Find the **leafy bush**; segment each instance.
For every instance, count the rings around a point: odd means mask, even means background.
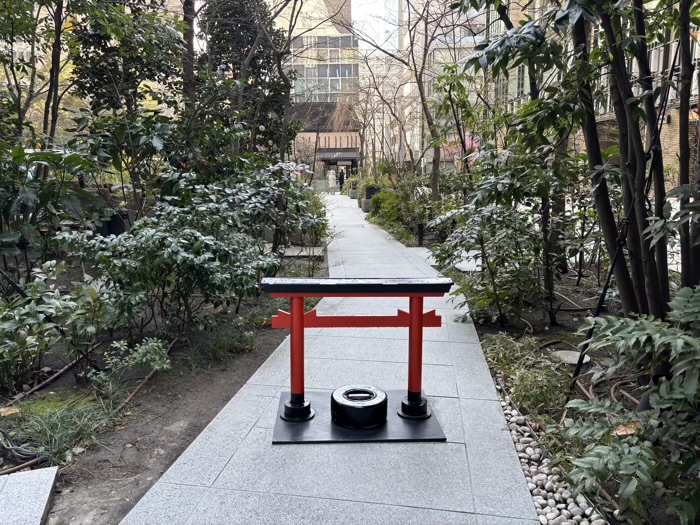
[[[31,382],[33,373],[40,367],[42,356],[50,349],[62,349],[63,354],[72,360],[81,358],[76,370],[83,373],[90,364],[90,356],[101,333],[107,330],[114,330],[124,322],[124,317],[118,312],[122,292],[113,284],[101,279],[91,279],[75,284],[74,294],[63,294],[55,281],[63,267],[51,261],[34,273],[34,280],[26,289],[27,297],[13,296],[0,303],[0,392],[10,392],[16,387]]]
[[[274,258],[264,253],[257,240],[245,231],[262,211],[262,205],[253,190],[242,191],[220,185],[187,185],[188,178],[182,177],[180,195],[159,203],[153,215],[138,221],[130,231],[118,237],[96,237],[85,233],[79,234],[65,233],[61,237],[67,250],[77,255],[90,258],[103,276],[120,289],[127,304],[143,299],[151,318],[166,322],[178,331],[185,331],[192,325],[200,309],[206,304],[217,306],[231,304],[236,298],[255,293],[260,273],[272,269],[276,263]]]
[[[35,264],[46,256],[47,242],[65,221],[80,222],[86,217],[85,204],[94,200],[90,194],[76,186],[77,174],[91,169],[91,165],[83,156],[72,152],[50,151],[29,151],[18,145],[11,150],[0,149],[0,251],[5,268],[29,281]],[[8,267],[16,256],[23,256],[22,266]]]
[[[616,485],[616,497],[620,504],[620,516],[635,524],[647,523],[649,518],[649,504],[652,499],[663,499],[670,512],[677,514],[683,524],[694,523],[700,512],[700,456],[697,445],[700,441],[700,340],[697,333],[700,328],[700,287],[681,289],[671,304],[668,322],[650,318],[590,318],[581,333],[594,325],[597,334],[589,340],[590,349],[608,349],[613,354],[606,368],[597,369],[594,378],[604,377],[611,379],[626,367],[633,367],[654,380],[647,388],[644,399],[648,399],[649,405],[636,413],[609,399],[589,401],[575,400],[567,405],[581,415],[575,422],[559,429],[566,438],[586,443],[585,454],[573,460],[572,480],[581,488],[592,489],[596,483]]]
[[[506,324],[519,318],[526,301],[536,305],[542,305],[543,293],[536,272],[540,265],[537,249],[538,239],[527,214],[506,206],[491,205],[480,207],[469,204],[452,211],[431,222],[429,226],[437,226],[454,221],[457,225],[435,252],[435,258],[441,267],[453,266],[464,258],[480,261],[483,270],[467,279],[458,291],[464,295],[473,311],[476,321]]]

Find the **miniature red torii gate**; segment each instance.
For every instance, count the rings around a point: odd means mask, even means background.
[[[304,328],[409,328],[408,390],[399,412],[401,416],[414,419],[423,419],[430,416],[427,401],[422,395],[422,367],[423,327],[441,327],[441,318],[433,311],[423,312],[424,297],[442,297],[449,291],[454,282],[446,278],[413,279],[313,279],[263,278],[262,289],[274,298],[290,298],[290,312],[279,311],[272,319],[272,328],[290,328],[291,396],[285,405],[282,417],[289,421],[305,421],[312,418],[314,413],[304,395]],[[399,310],[395,316],[318,316],[315,310],[304,312],[304,300],[309,297],[409,297],[409,312]]]

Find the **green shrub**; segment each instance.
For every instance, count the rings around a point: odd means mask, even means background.
[[[73,294],[63,294],[56,281],[63,267],[51,261],[34,273],[34,280],[26,289],[27,298],[17,295],[0,302],[0,393],[12,392],[16,388],[31,382],[45,353],[51,349],[57,351],[71,361],[81,359],[75,369],[78,374],[84,373],[90,365],[90,357],[101,333],[118,328],[124,324],[122,290],[105,280],[88,278],[83,282],[73,283]]]
[[[648,406],[637,412],[628,409],[624,404],[605,398],[594,400],[574,400],[567,405],[580,415],[572,424],[556,428],[566,438],[586,445],[584,454],[572,459],[574,468],[570,475],[574,483],[582,489],[591,490],[598,484],[615,487],[614,496],[620,505],[620,518],[635,524],[649,523],[649,505],[654,500],[663,499],[670,513],[675,513],[683,524],[694,523],[700,513],[700,457],[697,446],[700,441],[700,337],[700,287],[681,289],[671,304],[667,322],[651,318],[597,318],[588,320],[581,333],[595,325],[596,333],[588,342],[590,350],[605,349],[613,355],[603,368],[596,369],[593,381],[603,377],[612,380],[632,368],[644,376],[656,378],[646,389],[643,400],[648,400]]]
[[[453,222],[457,224],[444,242],[435,250],[435,258],[441,267],[453,266],[465,258],[479,261],[484,271],[476,273],[462,283],[459,292],[463,294],[470,305],[478,314],[474,321],[489,322],[498,322],[503,325],[517,321],[527,301],[536,307],[543,305],[544,293],[537,274],[542,265],[537,250],[539,239],[528,214],[506,206],[491,205],[480,207],[470,204],[446,214],[430,223],[431,227]]]

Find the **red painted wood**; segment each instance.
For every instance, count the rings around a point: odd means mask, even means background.
[[[409,335],[408,392],[419,393],[422,391],[422,360],[423,338],[423,322],[424,318],[423,311],[423,297],[412,297],[410,300],[410,318]]]
[[[375,327],[398,328],[411,327],[411,318],[409,313],[401,310],[394,316],[318,316],[316,310],[311,310],[304,315],[304,327],[309,328],[371,328]],[[277,315],[272,317],[272,328],[290,328],[293,321],[289,313],[280,310]],[[434,310],[422,314],[422,326],[437,328],[441,326],[441,318]]]
[[[291,394],[304,394],[304,322],[305,318],[304,313],[304,299],[295,297],[290,299],[291,323],[287,326],[291,329],[290,340],[291,385]]]

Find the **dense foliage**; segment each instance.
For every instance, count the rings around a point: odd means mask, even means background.
[[[683,524],[694,523],[700,512],[700,462],[697,445],[700,441],[700,337],[700,287],[681,289],[671,303],[667,321],[646,317],[635,319],[606,317],[588,320],[598,328],[590,343],[591,350],[606,349],[611,351],[610,360],[596,370],[593,381],[603,377],[610,380],[620,376],[626,369],[632,368],[653,379],[646,389],[638,411],[631,411],[622,403],[607,398],[591,401],[575,400],[568,404],[580,417],[560,429],[564,437],[580,442],[586,448],[582,456],[573,459],[572,480],[586,490],[595,489],[596,482],[605,485],[615,482],[621,516],[636,524],[645,523],[648,518],[648,502],[653,498],[664,499],[669,510],[679,516]]]
[[[40,380],[47,353],[76,364],[76,376],[105,385],[104,370],[117,378],[123,368],[162,366],[162,343],[150,336],[168,340],[196,329],[212,327],[216,312],[238,307],[243,299],[257,296],[259,279],[278,271],[285,248],[293,242],[321,244],[326,232],[323,204],[302,185],[305,167],[279,162],[296,129],[288,125],[290,82],[281,66],[279,49],[287,44],[265,5],[228,1],[209,2],[200,13],[200,38],[210,43],[202,54],[192,51],[194,18],[177,19],[163,0],[123,0],[112,2],[54,0],[45,2],[3,2],[0,11],[0,217],[0,396],[15,394]],[[112,340],[124,338],[116,350],[108,350]],[[151,363],[139,355],[161,356]]]

